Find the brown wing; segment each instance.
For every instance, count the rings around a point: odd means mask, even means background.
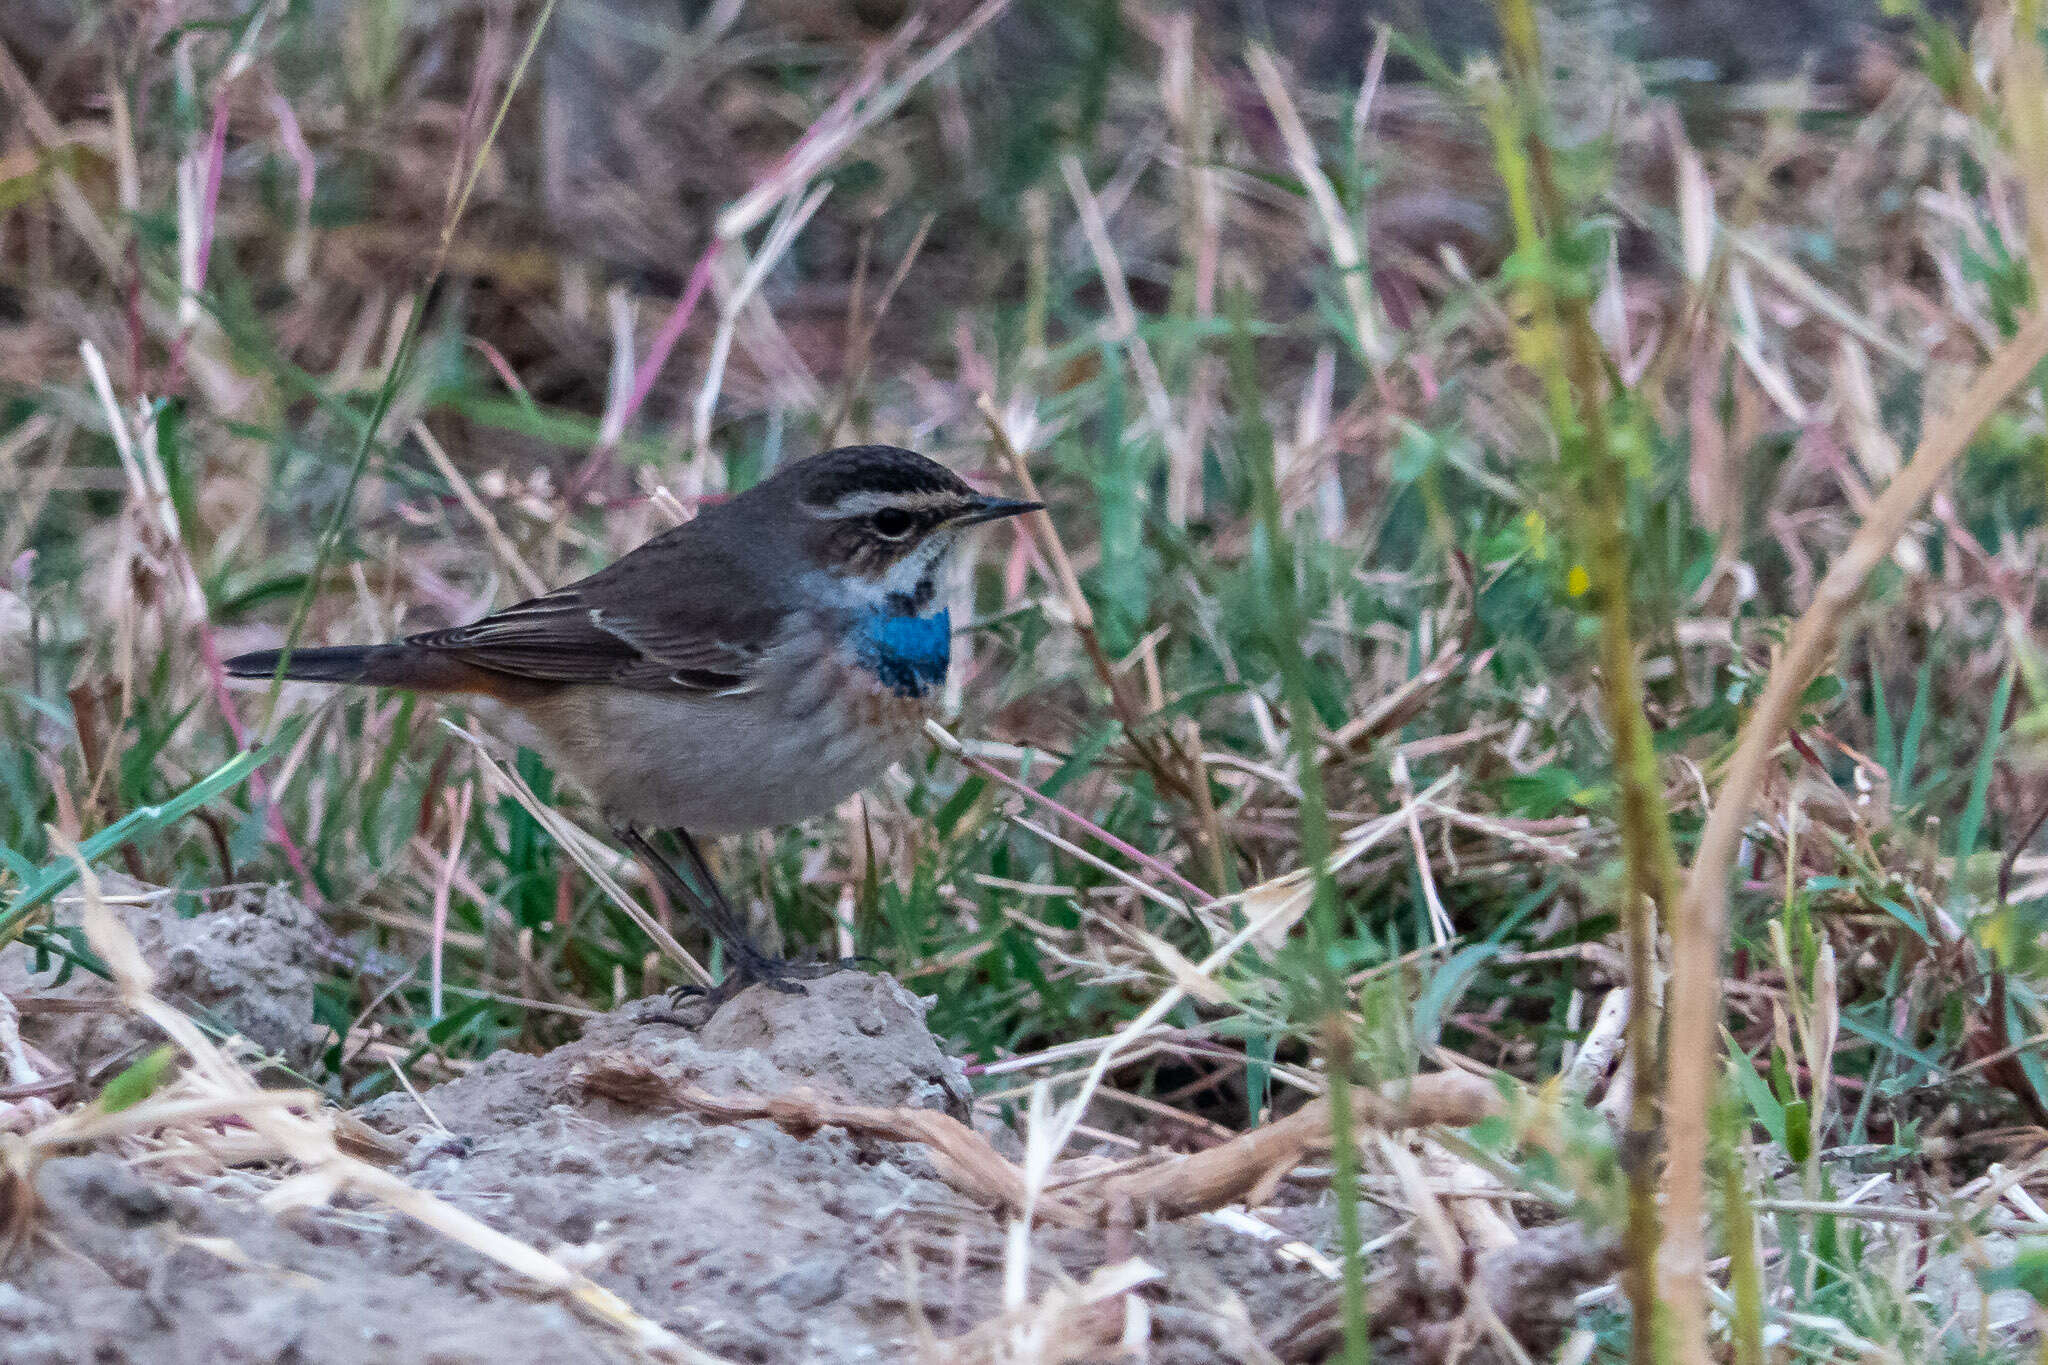
[[[776,639],[785,615],[781,604],[741,555],[728,553],[696,522],[651,541],[590,578],[507,608],[471,624],[409,637],[407,644],[455,653],[472,665],[517,678],[564,683],[602,683],[654,690],[726,692],[747,688],[762,656]]]

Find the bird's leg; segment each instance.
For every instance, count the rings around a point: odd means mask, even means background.
[[[691,886],[638,829],[623,824],[615,829],[615,837],[640,859],[668,895],[686,909],[695,913],[725,948],[731,964],[726,981],[711,993],[720,1001],[745,985],[758,980],[792,993],[801,993],[802,988],[783,978],[782,963],[762,952],[746,933],[738,915],[711,875],[693,839],[686,832],[678,831],[694,876],[701,880],[704,890]]]
[[[799,979],[812,979],[854,966],[852,962],[801,963],[767,956],[758,950],[739,927],[740,917],[725,896],[693,836],[685,829],[678,827],[673,830],[683,851],[693,877],[705,887],[718,906],[717,914],[706,917],[715,926],[721,920],[732,927],[731,936],[721,935],[730,950],[735,941],[745,945],[745,954],[736,956],[733,976],[742,984],[760,982],[785,993],[804,994]]]
[[[693,879],[704,888],[710,905],[699,899],[699,912],[725,945],[733,961],[731,975],[743,984],[759,981],[785,993],[803,994],[805,990],[791,978],[790,962],[764,954],[746,933],[739,914],[724,893],[694,837],[684,828],[678,827],[673,830]]]

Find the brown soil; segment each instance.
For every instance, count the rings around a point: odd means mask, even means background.
[[[314,912],[282,886],[243,888],[208,895],[205,913],[181,917],[177,894],[113,874],[100,875],[108,906],[131,931],[157,976],[156,991],[161,998],[222,1034],[240,1034],[264,1053],[305,1074],[316,1064],[325,1032],[314,1023],[313,1002],[321,965],[312,947],[325,932]],[[75,969],[57,985],[48,973],[34,973],[34,956],[19,950],[0,954],[0,993],[20,1005],[24,1039],[92,1094],[105,1077],[163,1039],[153,1027],[113,1008],[113,992],[102,979]]]
[[[641,1001],[591,1023],[582,1039],[539,1056],[501,1052],[421,1098],[387,1096],[359,1114],[390,1139],[407,1180],[577,1267],[689,1343],[732,1361],[858,1362],[934,1358],[987,1358],[956,1340],[1003,1313],[1003,1220],[941,1181],[923,1146],[853,1137],[831,1126],[798,1137],[767,1121],[725,1123],[603,1099],[584,1079],[624,1060],[710,1095],[783,1095],[803,1091],[854,1103],[966,1112],[966,1079],[924,1026],[924,1004],[890,978],[848,972],[814,981],[800,998],[755,988],[699,1024],[660,1000]],[[36,1234],[0,1289],[0,1355],[9,1365],[425,1362],[600,1362],[641,1358],[629,1343],[466,1248],[384,1209],[356,1203],[273,1214],[262,1199],[288,1171],[187,1173],[134,1151],[54,1159],[36,1175]],[[1101,1349],[1043,1359],[1112,1359],[1128,1313],[1148,1316],[1152,1362],[1255,1358],[1269,1342],[1287,1359],[1320,1359],[1335,1337],[1326,1277],[1245,1232],[1200,1217],[1117,1228],[1045,1229],[1034,1239],[1028,1288],[1034,1301],[1135,1255],[1163,1273],[1128,1302],[1114,1298],[1066,1314]],[[220,1014],[261,1001],[247,1025],[260,1028],[297,988],[279,978],[290,954],[250,949],[300,928],[288,897],[269,896],[181,922],[160,902],[123,908],[162,970],[204,944],[207,973],[194,964],[173,991]],[[1410,1265],[1397,1275],[1407,1307],[1382,1315],[1380,1359],[1439,1359],[1429,1331],[1399,1330],[1428,1301],[1453,1318],[1460,1308],[1453,1280]],[[133,1041],[109,1032],[111,1016],[57,1016],[75,1032],[80,1017],[100,1020],[91,1046],[34,1028],[36,1045],[85,1071]],[[1260,1214],[1287,1234],[1328,1249],[1328,1219],[1318,1193],[1302,1189]],[[202,986],[220,985],[235,962],[252,972],[250,991],[208,1000]],[[1568,1283],[1542,1295],[1570,1316]],[[295,1024],[268,1041],[290,1053]],[[1524,1336],[1538,1352],[1550,1329]]]

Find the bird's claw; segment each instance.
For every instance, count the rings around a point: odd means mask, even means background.
[[[668,993],[672,1002],[679,1005],[687,1001],[706,1001],[715,1011],[750,986],[758,984],[786,995],[801,996],[809,994],[802,982],[865,966],[879,966],[878,961],[866,954],[821,962],[803,962],[763,956],[746,958],[738,962],[716,986],[707,987],[691,984],[672,987]]]

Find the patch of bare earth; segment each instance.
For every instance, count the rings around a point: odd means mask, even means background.
[[[1324,1358],[1339,1340],[1332,1284],[1301,1246],[1330,1246],[1321,1188],[1278,1179],[1312,1151],[1313,1114],[1191,1158],[1064,1162],[1039,1197],[1040,1222],[1027,1251],[1005,1241],[1021,1178],[1009,1133],[970,1127],[967,1081],[924,1026],[925,1004],[890,978],[847,972],[813,982],[803,997],[752,989],[702,1021],[703,1007],[644,1000],[591,1022],[582,1038],[540,1056],[502,1052],[423,1096],[390,1095],[359,1113],[404,1180],[586,1274],[685,1344],[636,1344],[487,1257],[386,1207],[347,1195],[326,1204],[290,1197],[291,1167],[196,1160],[208,1142],[126,1142],[45,1161],[34,1171],[32,1229],[0,1290],[0,1333],[9,1365],[144,1362],[596,1362],[645,1358],[839,1362],[988,1358],[1030,1339],[1029,1359],[1120,1359],[1119,1342],[1147,1340],[1153,1362]],[[1474,1285],[1538,1355],[1570,1325],[1573,1293],[1607,1272],[1607,1254],[1561,1226],[1447,1269],[1398,1236],[1375,1270],[1376,1334],[1384,1360],[1501,1359],[1466,1327]],[[241,968],[268,981],[278,962],[233,950],[293,921],[288,898],[244,898],[195,919],[161,921],[165,903],[114,889],[110,899],[169,985],[194,942],[216,948],[209,981]],[[95,1071],[94,1053],[133,1051],[132,1026],[99,1000],[100,1015],[29,1013],[27,1032],[44,1061]],[[1270,1241],[1204,1213],[1256,1185]],[[76,976],[64,999],[87,1002],[104,984]],[[80,1017],[101,1020],[88,1040],[77,1037]],[[1024,1263],[1022,1308],[1010,1268]]]

